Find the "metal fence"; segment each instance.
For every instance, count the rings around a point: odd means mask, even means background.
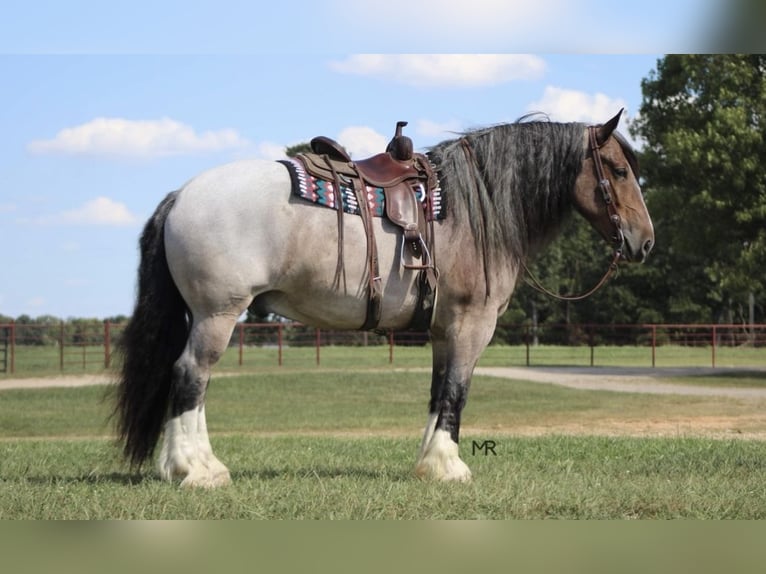
[[[766,366],[766,325],[674,324],[619,325],[591,324],[501,324],[497,328],[493,342],[483,356],[481,364],[503,365],[666,366]],[[291,367],[363,365],[430,366],[430,354],[427,334],[391,331],[381,334],[352,331],[322,330],[291,322],[252,324],[238,323],[220,366],[234,369],[246,367]],[[111,368],[120,358],[114,353],[125,323],[76,320],[67,322],[36,324],[0,323],[0,375],[100,371]],[[353,353],[351,347],[365,347],[369,351],[359,354]]]

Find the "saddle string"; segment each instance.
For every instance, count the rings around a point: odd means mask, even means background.
[[[490,298],[489,257],[485,235],[485,231],[487,227],[487,217],[485,211],[484,205],[481,201],[477,179],[479,176],[480,167],[474,153],[469,141],[464,136],[460,141],[463,150],[468,162],[474,166],[476,172],[472,181],[477,198],[479,198],[480,214],[482,221],[482,225],[480,228],[479,238],[482,255],[485,280],[485,302]]]
[[[344,262],[344,239],[343,210],[340,177],[327,154],[323,154],[323,157],[332,174],[336,201],[338,206],[337,213],[338,235],[338,256],[333,284],[334,289],[339,288],[342,280],[344,293],[347,294],[347,289],[346,274]]]
[[[360,212],[367,241],[367,253],[369,278],[368,289],[368,302],[367,317],[360,330],[370,330],[376,328],[380,320],[382,297],[378,255],[370,207],[366,195],[366,184],[360,176],[352,184],[359,204]]]

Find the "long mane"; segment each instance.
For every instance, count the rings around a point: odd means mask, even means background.
[[[429,157],[437,169],[451,214],[459,224],[469,224],[479,252],[484,253],[490,262],[511,256],[518,261],[531,255],[551,239],[572,211],[571,193],[585,158],[584,124],[533,121],[500,125],[466,132],[461,137],[440,143],[429,150]]]

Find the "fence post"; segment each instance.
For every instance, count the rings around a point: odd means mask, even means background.
[[[12,319],[10,329],[10,373],[13,374],[15,373],[15,350],[16,336],[15,321]]]
[[[315,328],[316,350],[316,365],[319,366],[320,364],[320,358],[321,336],[321,332],[319,328]]]
[[[110,343],[110,321],[105,319],[104,324],[104,365],[105,369],[110,369],[110,358],[111,354]]]
[[[589,325],[588,330],[589,339],[590,353],[590,367],[594,367],[594,358],[595,336],[594,338],[595,327]]]
[[[530,327],[528,323],[525,326],[525,333],[526,355],[526,366],[529,367],[530,365]]]
[[[280,321],[278,324],[277,338],[278,336],[278,366],[283,366],[283,325]]]
[[[59,347],[60,347],[59,354],[60,371],[63,372],[64,370],[64,344],[65,330],[65,326],[63,321],[60,322]]]
[[[715,368],[716,366],[716,325],[712,325],[712,341],[711,351],[712,367]]]
[[[7,328],[0,326],[0,331],[2,342],[2,351],[3,361],[0,365],[2,368],[1,373],[9,372],[9,366],[10,328],[10,324]]]
[[[394,346],[394,332],[393,330],[389,330],[389,364],[393,364]]]
[[[651,325],[651,330],[652,334],[651,337],[652,359],[652,368],[656,368],[656,324]]]

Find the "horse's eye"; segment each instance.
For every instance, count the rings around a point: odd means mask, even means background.
[[[621,178],[625,178],[628,176],[628,172],[627,168],[622,167],[618,167],[613,170],[616,176]]]

